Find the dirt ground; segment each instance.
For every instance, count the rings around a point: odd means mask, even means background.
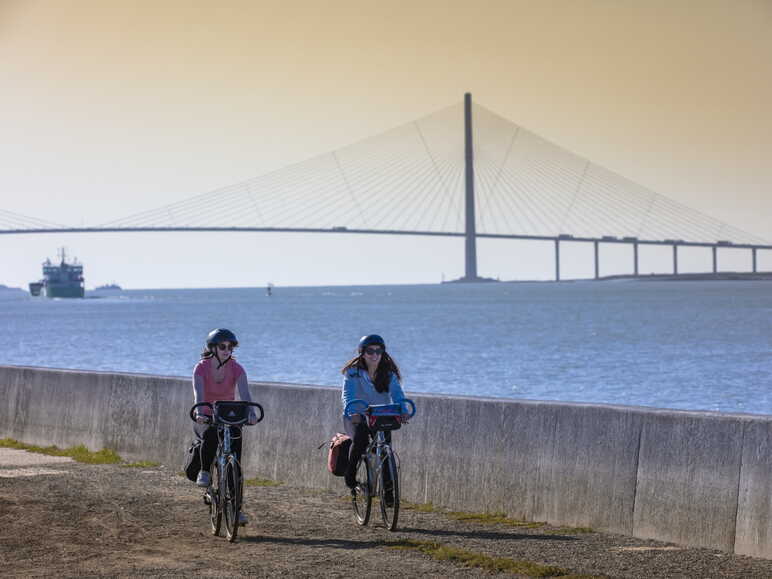
[[[664,578],[671,577],[772,577],[772,562],[704,549],[691,549],[615,535],[576,532],[546,525],[529,529],[502,525],[461,522],[441,513],[406,510],[400,514],[400,531],[388,533],[377,518],[367,527],[358,527],[342,486],[340,492],[300,489],[284,485],[273,487],[245,487],[245,509],[251,523],[242,529],[236,544],[211,535],[200,489],[167,467],[129,468],[116,465],[90,465],[8,449],[0,449],[0,575],[14,577],[45,576],[145,576],[360,577],[464,577],[489,576],[493,573],[447,561],[437,561],[416,550],[396,550],[389,545],[400,538],[435,542],[493,556],[559,566],[571,573],[608,577]]]

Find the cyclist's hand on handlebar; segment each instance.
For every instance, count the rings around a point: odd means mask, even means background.
[[[205,415],[201,414],[197,414],[196,418],[196,422],[199,424],[208,424],[210,421],[209,417]]]
[[[354,414],[351,416],[351,420],[354,425],[359,425],[362,421],[362,415],[360,414]]]
[[[251,414],[248,421],[248,425],[256,425],[258,421],[257,422],[257,417],[255,414]]]
[[[400,421],[402,424],[406,424],[408,423],[410,418],[410,414],[406,413],[402,413],[400,416]]]

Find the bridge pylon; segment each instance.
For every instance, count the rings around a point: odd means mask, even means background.
[[[476,229],[475,196],[474,184],[475,180],[474,167],[472,118],[472,100],[471,93],[464,93],[464,122],[465,144],[465,275],[453,282],[478,282],[497,281],[492,279],[478,276],[477,269],[476,240],[477,236]]]

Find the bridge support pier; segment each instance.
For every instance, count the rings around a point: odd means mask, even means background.
[[[753,273],[757,273],[757,248],[753,247],[751,251],[752,251],[752,269]]]
[[[594,242],[594,276],[596,280],[599,279],[599,243],[596,239]]]
[[[673,273],[674,275],[678,275],[678,253],[677,251],[678,247],[675,243],[673,246]]]
[[[634,271],[634,275],[637,276],[639,275],[639,262],[638,243],[634,241],[633,246]]]
[[[555,246],[555,280],[556,282],[560,281],[560,251],[559,240],[556,238],[554,242]]]
[[[713,274],[717,274],[717,248],[718,247],[714,246],[710,249],[712,249],[712,268]]]

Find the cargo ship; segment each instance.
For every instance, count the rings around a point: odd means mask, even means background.
[[[29,283],[30,294],[34,296],[44,296],[50,298],[83,298],[85,293],[84,288],[83,266],[75,258],[71,264],[66,261],[66,254],[63,247],[59,252],[60,262],[57,266],[48,259],[42,264],[43,278],[38,281]]]

